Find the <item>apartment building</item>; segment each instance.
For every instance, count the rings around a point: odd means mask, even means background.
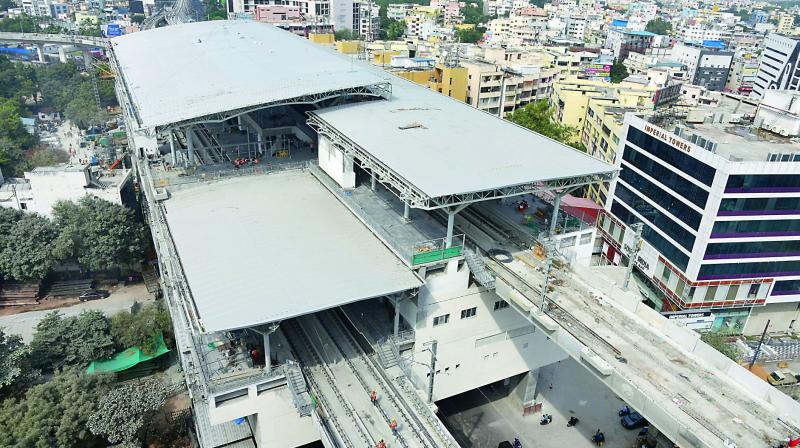
[[[743,95],[748,95],[752,92],[758,71],[759,62],[756,55],[748,53],[740,57],[736,57],[731,65],[730,72],[724,89],[736,93]]]
[[[664,294],[664,301],[656,306],[663,311],[692,310],[710,313],[714,320],[713,329],[757,334],[762,331],[767,319],[771,319],[770,332],[796,330],[800,298],[800,220],[798,214],[800,196],[800,166],[797,145],[774,134],[765,137],[750,128],[727,122],[723,113],[689,124],[677,116],[627,114],[616,165],[621,169],[619,177],[612,183],[604,217],[598,223],[604,238],[604,258],[617,265],[632,240],[631,224],[642,222],[644,243],[635,260],[635,267]]]
[[[773,33],[767,36],[764,43],[764,48],[756,77],[753,86],[752,96],[762,98],[766,90],[800,90],[800,74],[798,70],[798,55],[800,55],[800,40],[793,38]]]
[[[609,29],[604,47],[612,50],[616,60],[621,61],[625,60],[630,52],[645,54],[648,49],[653,48],[669,46],[670,39],[666,36],[659,35],[646,31],[632,31],[625,28],[612,28]]]
[[[653,97],[657,89],[649,86],[636,83],[624,82],[617,84],[594,79],[569,78],[565,80],[559,80],[554,84],[549,102],[554,108],[555,119],[561,124],[574,127],[580,130],[584,128],[584,121],[591,117],[587,117],[590,99],[595,99],[610,105],[638,108],[644,110],[653,108]],[[578,135],[576,140],[582,136]]]
[[[427,86],[430,89],[447,96],[466,102],[467,98],[468,85],[467,81],[468,77],[468,71],[465,67],[436,63],[432,60],[430,60],[431,67],[402,68],[390,69],[392,73],[419,84]],[[405,59],[412,60],[421,58],[394,58],[397,59]]]
[[[469,60],[461,62],[468,72],[467,102],[473,106],[490,113],[503,117],[517,109],[534,101],[547,98],[556,75],[557,71],[546,66],[517,64],[500,65],[480,60]]]
[[[725,88],[734,54],[733,52],[704,46],[696,46],[683,43],[675,46],[672,51],[672,58],[687,67],[687,76],[692,84],[702,86],[712,91],[720,91]]]
[[[402,21],[410,14],[417,5],[410,3],[398,3],[396,4],[389,4],[387,7],[387,17],[390,19]]]
[[[637,108],[621,107],[602,99],[589,98],[584,123],[581,133],[581,142],[586,149],[587,153],[610,163],[614,163],[616,156],[616,151],[621,139],[625,113],[641,111]],[[586,191],[585,197],[590,198],[598,204],[604,205],[608,199],[609,183],[597,183],[589,186]]]

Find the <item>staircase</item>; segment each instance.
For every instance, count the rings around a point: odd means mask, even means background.
[[[307,394],[308,390],[306,382],[299,364],[291,362],[287,362],[284,366],[284,372],[287,382],[288,387],[292,394],[294,404],[301,416],[307,416],[311,414],[312,406]]]
[[[495,278],[486,268],[485,264],[481,257],[469,249],[465,249],[464,252],[465,260],[476,281],[486,288],[494,288],[495,284]]]
[[[398,365],[398,354],[394,346],[394,343],[391,338],[383,338],[378,341],[378,348],[377,352],[382,366],[387,369]]]

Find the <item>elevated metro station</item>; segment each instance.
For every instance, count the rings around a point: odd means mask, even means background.
[[[384,439],[393,447],[459,446],[436,415],[435,402],[498,381],[518,377],[521,411],[535,405],[537,369],[571,356],[646,416],[653,426],[682,447],[765,446],[797,429],[791,406],[778,397],[756,396],[671,343],[655,343],[644,356],[637,345],[660,338],[651,327],[567,282],[552,295],[544,285],[551,264],[533,256],[531,249],[545,240],[562,267],[585,256],[595,241],[592,228],[565,215],[559,203],[572,190],[616,176],[614,168],[581,152],[429,90],[337,54],[277,28],[253,22],[212,21],[160,28],[112,39],[111,58],[142,194],[142,205],[155,241],[164,296],[172,315],[183,368],[192,398],[198,436],[203,447],[237,446],[296,447],[319,442],[328,447],[369,447]],[[534,206],[521,224],[512,210]],[[651,355],[664,356],[664,367],[654,372]],[[396,438],[389,427],[393,419],[401,420]],[[699,367],[685,368],[684,356]],[[374,403],[368,398],[373,390],[380,398]]]

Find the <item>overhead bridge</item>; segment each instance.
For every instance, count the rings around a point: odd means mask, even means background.
[[[542,297],[545,263],[528,250],[511,243],[485,238],[461,215],[454,224],[486,254],[491,249],[502,249],[512,254],[512,260],[488,255],[480,257],[481,267],[493,276],[496,293],[605,384],[680,447],[736,448],[771,447],[791,434],[800,432],[797,420],[800,415],[800,404],[767,384],[701,341],[697,332],[677,326],[644,304],[638,295],[623,291],[601,273],[586,267],[577,266],[560,272],[554,269],[551,273],[551,285],[556,277],[564,283]],[[485,218],[502,227],[502,220],[477,206]]]
[[[50,44],[73,45],[83,47],[94,47],[107,48],[110,44],[110,40],[106,38],[79,35],[59,34],[29,33],[0,32],[0,42],[13,42],[35,44]]]

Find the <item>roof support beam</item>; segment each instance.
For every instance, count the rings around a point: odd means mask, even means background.
[[[314,112],[310,112],[307,123],[321,135],[326,137],[347,156],[351,157],[358,166],[367,171],[381,183],[411,207],[426,210],[431,210],[459,206],[481,201],[516,196],[529,193],[548,191],[568,190],[594,183],[607,182],[613,179],[616,175],[616,170],[580,176],[556,179],[526,184],[501,187],[493,189],[475,192],[454,194],[435,197],[430,197],[393,170],[318,116]]]

